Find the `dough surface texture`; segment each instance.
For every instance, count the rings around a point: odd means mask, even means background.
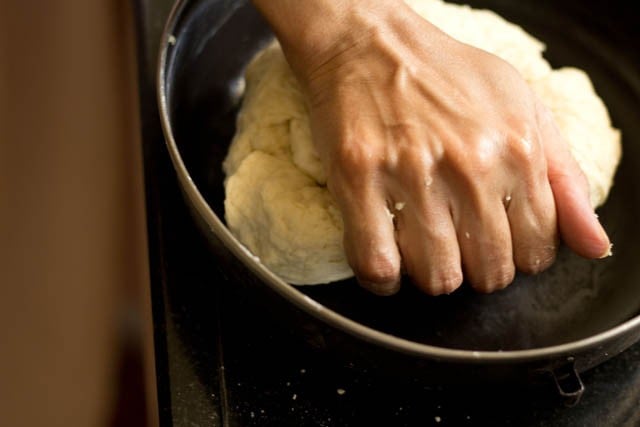
[[[278,44],[274,42],[256,55],[246,70],[246,89],[241,110],[237,118],[237,130],[223,165],[225,175],[225,219],[231,231],[261,262],[284,280],[293,284],[316,284],[332,282],[354,276],[345,258],[342,240],[343,227],[341,216],[325,185],[326,179],[321,162],[312,145],[307,108],[298,84]],[[612,128],[606,107],[596,94],[589,78],[583,71],[573,68],[552,69],[542,55],[544,44],[491,11],[444,3],[440,0],[407,0],[408,4],[423,16],[454,38],[497,55],[514,66],[553,113],[559,128],[569,143],[573,154],[589,180],[591,201],[594,207],[601,205],[607,197],[621,153],[619,130]]]

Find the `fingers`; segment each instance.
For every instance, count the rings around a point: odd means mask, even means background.
[[[556,205],[558,229],[563,240],[575,253],[587,258],[601,258],[610,253],[610,241],[605,231],[599,222],[590,203],[588,182],[576,161],[571,154],[568,145],[563,139],[556,127],[550,113],[546,111],[542,111],[539,118],[548,169],[548,178]]]
[[[462,276],[459,247],[457,242],[455,229],[447,205],[433,201],[433,203],[425,203],[424,198],[420,197],[415,199],[418,203],[410,203],[395,213],[397,220],[398,243],[406,271],[418,288],[430,295],[450,294],[462,284]]]
[[[587,258],[601,258],[607,255],[610,249],[610,240],[596,217],[589,201],[586,180],[573,158],[566,158],[564,170],[557,165],[549,170],[549,181],[554,195],[557,211],[559,231],[565,243],[576,253]]]
[[[343,168],[343,177],[332,188],[342,212],[345,226],[344,245],[348,260],[362,286],[379,295],[391,295],[399,290],[401,257],[408,274],[417,287],[431,295],[451,293],[461,285],[463,271],[466,280],[478,291],[488,293],[504,288],[513,281],[516,269],[529,274],[540,273],[554,262],[558,244],[558,234],[577,254],[590,258],[604,257],[609,251],[609,239],[593,212],[589,199],[588,183],[559,133],[549,113],[543,112],[539,118],[539,140],[543,150],[509,152],[510,160],[500,168],[486,168],[470,178],[446,179],[469,166],[460,164],[476,157],[461,155],[452,168],[440,175],[432,170],[434,179],[442,182],[439,200],[421,184],[426,165],[417,160],[398,162],[403,168],[386,168],[392,179],[381,175],[375,165],[365,169],[370,175],[356,170],[361,162],[353,162],[353,167]],[[389,199],[400,192],[404,200],[393,200],[396,224],[387,208]]]
[[[515,266],[519,271],[529,274],[537,274],[550,267],[555,259],[558,245],[557,240],[555,208],[550,186],[546,183],[536,190],[525,194],[524,190],[517,196],[513,196],[507,209],[512,239],[513,255]]]
[[[378,295],[392,295],[400,289],[400,256],[395,239],[393,221],[386,207],[386,202],[376,188],[363,180],[359,180],[360,185],[350,185],[351,188],[343,187],[334,192],[342,211],[344,224],[344,245],[347,259],[355,274],[361,286]]]
[[[487,293],[502,289],[512,282],[515,274],[513,259],[511,236],[507,215],[500,200],[492,200],[490,197],[469,197],[469,202],[453,213],[456,226],[464,270],[465,277],[476,291]]]
[[[512,239],[514,262],[518,270],[528,274],[536,274],[548,268],[555,260],[558,244],[556,210],[552,191],[548,181],[543,158],[537,158],[537,167],[533,169],[522,167],[523,170],[529,169],[529,173],[525,175],[513,191],[505,197],[505,207],[508,216]]]

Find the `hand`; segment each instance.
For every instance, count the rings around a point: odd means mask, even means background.
[[[403,2],[381,2],[375,9],[354,1],[338,15],[335,36],[310,42],[283,42],[283,47],[309,98],[313,139],[327,171],[328,185],[343,215],[345,228],[344,242],[348,260],[361,284],[376,294],[389,295],[399,290],[401,265],[419,288],[432,295],[453,292],[465,277],[476,290],[488,293],[507,286],[513,279],[516,268],[526,273],[538,273],[553,263],[558,245],[558,229],[565,242],[579,254],[593,259],[608,253],[609,240],[590,207],[586,182],[546,108],[540,103],[516,70],[500,59],[488,53],[453,40],[409,9]],[[323,26],[324,35],[332,33]]]

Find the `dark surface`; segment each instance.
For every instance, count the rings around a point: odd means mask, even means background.
[[[410,380],[383,380],[345,365],[344,360],[328,360],[325,355],[304,344],[243,295],[234,291],[189,215],[181,196],[162,140],[153,88],[155,57],[160,31],[170,5],[168,1],[137,1],[140,47],[141,107],[143,126],[153,299],[160,406],[163,425],[295,426],[300,425],[516,425],[520,426],[565,425],[640,425],[640,349],[638,345],[584,375],[587,392],[578,407],[566,409],[550,388],[499,389],[489,384],[481,388],[423,386]],[[620,34],[621,41],[634,34]]]

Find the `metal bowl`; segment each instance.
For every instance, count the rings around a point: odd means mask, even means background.
[[[534,381],[542,375],[555,379],[562,394],[575,398],[582,392],[578,374],[614,356],[640,339],[640,230],[635,223],[640,214],[640,194],[636,184],[640,179],[640,124],[633,114],[640,110],[640,62],[625,53],[625,48],[636,49],[637,37],[620,37],[626,27],[613,15],[591,18],[583,2],[554,3],[494,1],[470,3],[492,8],[547,43],[547,59],[555,66],[571,65],[586,69],[609,109],[615,126],[622,130],[624,154],[610,198],[599,214],[615,245],[615,257],[597,261],[583,260],[562,247],[556,264],[548,271],[535,277],[519,276],[508,289],[488,296],[476,294],[466,287],[450,296],[428,297],[407,285],[394,297],[380,298],[366,293],[352,280],[317,287],[293,287],[275,275],[253,257],[228,230],[223,220],[224,180],[221,165],[234,132],[235,116],[241,99],[242,75],[248,60],[274,36],[248,1],[182,0],[176,3],[167,23],[161,43],[157,92],[166,141],[183,193],[226,273],[232,276],[242,290],[268,298],[270,310],[301,331],[311,343],[334,354],[344,354],[361,361],[362,366],[387,374],[417,376],[429,381],[476,380]]]

